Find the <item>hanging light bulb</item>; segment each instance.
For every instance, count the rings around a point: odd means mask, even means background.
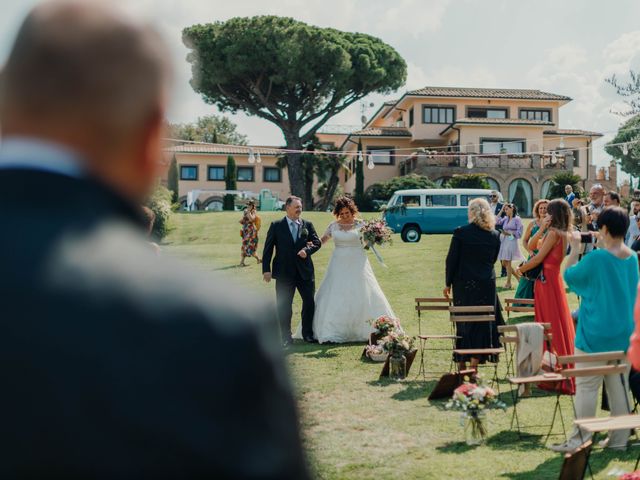
[[[558,145],[560,149],[563,149],[565,146],[564,139],[562,136],[560,139],[559,145]]]
[[[375,165],[373,161],[373,156],[374,155],[370,154],[368,156],[368,162],[367,167],[369,170],[373,170],[375,167]]]
[[[261,157],[259,152],[257,152],[256,155],[255,159],[258,164],[260,164],[262,162]]]
[[[466,166],[468,169],[472,169],[474,165],[473,162],[472,157],[471,155],[467,155],[467,161]]]
[[[629,149],[628,147],[628,143],[623,143],[622,146],[622,151],[624,155],[628,155]]]
[[[254,154],[253,149],[250,149],[248,160],[248,161],[250,164],[254,164],[256,160]]]
[[[358,153],[358,160],[359,162],[363,162],[363,154],[361,150]]]
[[[558,160],[555,151],[553,151],[551,155],[551,163],[552,165],[556,165]]]

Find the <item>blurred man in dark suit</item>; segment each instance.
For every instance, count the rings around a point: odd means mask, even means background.
[[[240,478],[299,479],[308,477],[301,447],[295,407],[279,344],[275,311],[270,305],[241,295],[223,279],[193,272],[155,255],[147,243],[139,205],[155,182],[170,73],[167,50],[155,31],[102,6],[77,0],[44,3],[34,9],[22,25],[0,79],[0,221],[4,232],[0,239],[0,290],[2,297],[0,323],[0,453],[0,478]]]

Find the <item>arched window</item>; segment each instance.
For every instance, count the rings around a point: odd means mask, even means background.
[[[500,186],[498,182],[494,179],[490,177],[487,177],[486,179],[491,189],[500,192]]]
[[[532,213],[533,199],[533,191],[530,182],[522,178],[518,178],[510,183],[508,195],[509,201],[517,206],[519,215],[530,217]]]
[[[548,198],[548,196],[552,181],[551,180],[547,180],[542,183],[541,190],[541,194],[539,198],[544,199]]]

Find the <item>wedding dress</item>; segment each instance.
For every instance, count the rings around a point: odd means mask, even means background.
[[[333,239],[335,247],[322,282],[315,296],[315,311],[313,323],[314,336],[320,343],[329,342],[337,343],[367,341],[372,330],[371,322],[382,315],[395,316],[391,307],[378,283],[360,239],[360,223],[347,226],[332,222],[324,233]],[[300,324],[294,338],[301,338],[301,328]]]

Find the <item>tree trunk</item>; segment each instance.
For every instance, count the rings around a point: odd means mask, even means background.
[[[301,153],[290,153],[292,152],[286,154],[287,158],[287,169],[290,186],[290,191],[292,195],[300,197],[303,201],[303,208],[310,209],[313,206],[304,204],[304,198],[305,194],[304,189],[304,171],[302,155]],[[302,145],[300,139],[299,134],[295,132],[283,132],[285,137],[286,145],[286,149],[291,150],[302,150]]]
[[[309,154],[305,154],[303,162],[304,174],[304,190],[303,205],[306,210],[313,210],[313,193],[314,171],[314,155]]]
[[[332,168],[323,199],[320,203],[319,210],[322,211],[326,211],[334,196],[339,182],[339,178],[338,173],[339,169],[339,165]]]

